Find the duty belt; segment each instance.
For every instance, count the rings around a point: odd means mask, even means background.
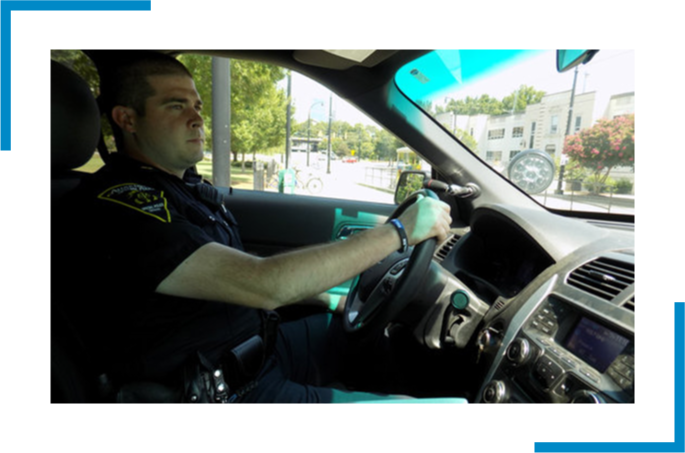
[[[224,351],[221,360],[221,364],[226,374],[226,378],[230,387],[239,398],[256,387],[256,380],[267,359],[274,351],[278,329],[279,316],[276,312],[268,311],[263,313],[262,335],[255,335],[232,349]]]
[[[279,318],[276,312],[264,312],[261,335],[254,335],[238,345],[223,353],[219,364],[215,366],[199,351],[182,366],[182,389],[175,384],[143,381],[126,383],[120,386],[115,394],[113,390],[106,395],[117,402],[126,403],[174,403],[178,402],[199,403],[228,403],[239,402],[242,397],[257,386],[257,377],[275,348]]]

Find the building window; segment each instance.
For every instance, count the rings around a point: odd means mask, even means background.
[[[550,121],[550,134],[554,134],[558,133],[558,116],[554,115],[555,116],[551,116]]]
[[[574,131],[576,134],[579,130],[580,132],[581,124],[581,117],[579,116],[577,116],[575,120],[575,124]]]
[[[512,133],[512,137],[514,138],[523,137],[523,127],[514,127]]]
[[[486,154],[486,161],[491,162],[497,162],[501,161],[502,157],[502,151],[487,151]]]
[[[500,129],[488,130],[488,140],[491,140],[500,139],[504,138],[505,130],[504,128]]]
[[[521,152],[520,150],[511,150],[509,154],[509,160],[512,160],[517,154]]]

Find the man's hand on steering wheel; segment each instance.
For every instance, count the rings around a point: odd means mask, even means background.
[[[435,236],[439,244],[446,239],[449,233],[452,220],[450,216],[450,209],[449,205],[437,199],[418,195],[419,199],[397,217],[404,226],[407,234],[409,246],[413,246]]]

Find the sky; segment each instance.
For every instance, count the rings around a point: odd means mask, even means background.
[[[500,100],[513,92],[523,83],[545,91],[549,94],[570,90],[573,84],[574,70],[561,74],[556,71],[554,52],[546,52],[529,60],[523,69],[515,67],[498,74],[496,78],[488,79],[464,86],[457,92],[444,94],[433,102],[437,105],[445,104],[447,98],[462,99],[468,96],[474,97],[486,94]],[[603,114],[611,95],[635,91],[635,69],[634,52],[630,50],[611,50],[603,49],[587,64],[579,67],[575,93],[596,92],[594,120],[598,119]],[[295,116],[298,122],[306,122],[310,106],[312,119],[318,121],[328,121],[330,91],[316,82],[298,73],[293,72],[292,85],[294,104],[296,108]],[[343,99],[333,94],[334,118],[353,124],[359,123],[377,125],[375,122]],[[281,85],[285,90],[286,82],[282,81]]]
[[[523,84],[551,94],[572,90],[573,85],[574,69],[559,74],[556,69],[556,51],[546,51],[525,59],[523,63],[512,66],[473,80],[466,80],[452,92],[443,92],[431,100],[436,105],[445,105],[449,99],[462,100],[467,97],[477,97],[486,94],[499,100],[510,95]],[[602,49],[588,64],[579,66],[576,84],[576,94],[587,92],[595,92],[595,104],[594,119],[601,117],[611,96],[634,91],[634,52],[630,50],[606,50]]]
[[[366,125],[374,125],[378,127],[377,123],[372,120],[363,113],[343,99],[334,94],[329,90],[318,83],[303,75],[293,71],[292,74],[292,86],[293,100],[295,108],[295,117],[298,122],[303,122],[307,121],[310,107],[311,107],[311,118],[316,121],[328,121],[329,105],[332,93],[333,111],[333,119],[345,121],[352,125],[359,123]],[[281,85],[285,90],[286,82],[282,81]]]

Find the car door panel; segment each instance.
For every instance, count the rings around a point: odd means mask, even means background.
[[[318,244],[346,238],[358,232],[384,223],[394,210],[395,205],[305,196],[286,195],[278,193],[241,190],[235,189],[225,196],[226,205],[236,218],[245,248],[248,252],[261,256],[267,256],[290,249]]]

